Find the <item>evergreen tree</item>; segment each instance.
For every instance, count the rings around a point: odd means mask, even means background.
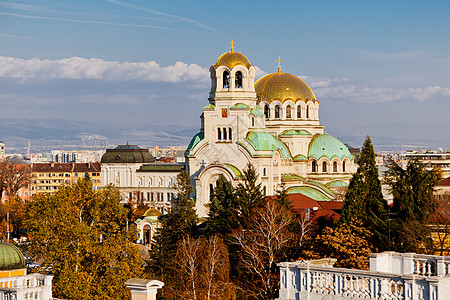
[[[150,269],[154,275],[158,276],[161,280],[169,282],[176,274],[175,265],[177,245],[183,235],[193,235],[195,229],[198,221],[194,206],[194,201],[190,196],[193,190],[190,181],[189,174],[185,171],[183,171],[177,176],[176,183],[177,196],[172,201],[172,208],[167,215],[163,216],[161,220],[161,226],[156,232],[152,245],[152,249],[150,253],[151,260],[150,263]]]
[[[386,250],[389,246],[389,241],[387,225],[388,214],[387,203],[383,198],[381,190],[381,184],[378,175],[378,169],[376,166],[374,149],[370,138],[368,135],[363,146],[359,160],[359,166],[356,173],[353,176],[350,182],[349,187],[346,193],[342,212],[341,223],[347,223],[352,220],[361,222],[364,227],[370,230],[373,234],[372,241],[372,245],[379,250]]]
[[[430,171],[425,170],[425,166],[418,159],[411,159],[408,163],[405,169],[396,163],[392,161],[386,174],[386,181],[390,186],[394,200],[392,210],[395,217],[393,237],[397,250],[410,251],[417,252],[422,244],[425,248],[431,241],[431,229],[428,225],[436,212],[437,204],[433,194],[435,188],[441,177],[439,172],[434,169]]]
[[[224,237],[238,227],[238,218],[236,208],[236,198],[234,194],[234,190],[232,185],[222,174],[216,182],[216,185],[210,198],[210,209],[208,214],[207,229],[208,234],[219,234]]]
[[[245,228],[248,228],[248,223],[254,212],[265,204],[264,197],[261,190],[261,183],[257,184],[258,176],[254,167],[251,163],[248,163],[246,167],[243,171],[243,180],[238,185],[235,190],[236,202],[237,202],[236,209],[238,216],[239,224]]]
[[[284,182],[282,182],[280,189],[277,191],[277,195],[276,200],[281,206],[288,210],[291,210],[293,206],[293,205],[289,198],[286,187]]]

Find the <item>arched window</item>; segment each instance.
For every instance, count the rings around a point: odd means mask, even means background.
[[[267,103],[264,107],[264,112],[265,118],[269,118],[270,117],[270,113],[269,106]]]
[[[281,106],[277,105],[275,107],[275,118],[278,119],[280,118],[280,107]]]
[[[306,119],[309,119],[309,105],[307,105],[306,108]]]
[[[223,140],[227,140],[227,129],[225,128],[223,128]]]
[[[232,128],[228,128],[228,137],[231,142],[232,139]]]
[[[317,165],[316,161],[313,161],[312,164],[312,171],[313,173],[317,172]]]
[[[347,171],[345,170],[346,168],[346,163],[347,162],[343,161],[342,166],[342,171],[345,172]]]
[[[327,164],[328,163],[324,162],[322,164],[322,173],[326,173],[327,171]]]
[[[242,85],[242,73],[239,71],[238,70],[235,74],[235,88],[240,88],[244,87]]]
[[[220,141],[222,139],[221,134],[221,128],[218,128],[218,140]]]
[[[264,186],[263,189],[262,194],[263,192],[263,196],[266,196],[267,194],[266,190],[266,186]]]
[[[210,199],[213,195],[214,191],[214,187],[212,183],[209,185],[210,191]]]
[[[291,119],[292,118],[291,113],[291,106],[287,106],[286,109],[286,117],[287,119]]]
[[[300,105],[298,105],[297,108],[297,119],[301,119],[301,109],[302,109]]]
[[[223,74],[223,88],[229,88],[230,82],[230,76],[228,71],[225,71]]]
[[[333,163],[333,172],[336,173],[338,172],[337,167],[337,163],[335,160]]]

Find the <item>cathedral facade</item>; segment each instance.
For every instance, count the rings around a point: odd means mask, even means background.
[[[209,198],[219,176],[224,175],[234,186],[241,180],[243,171],[248,163],[252,164],[258,172],[262,190],[265,195],[274,195],[283,182],[289,193],[301,193],[316,200],[333,200],[337,198],[340,190],[345,189],[356,167],[353,157],[346,146],[337,139],[325,133],[319,119],[319,103],[310,87],[301,79],[296,76],[282,72],[280,64],[277,72],[266,75],[255,82],[256,69],[244,55],[235,51],[233,46],[230,51],[221,55],[210,69],[211,87],[207,105],[203,107],[200,132],[193,137],[185,153],[187,168],[194,186],[197,212],[200,217],[207,216]]]

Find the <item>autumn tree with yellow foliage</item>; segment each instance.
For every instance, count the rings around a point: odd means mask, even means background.
[[[142,276],[142,268],[138,249],[132,242],[135,237],[136,232],[134,228],[126,229],[127,210],[119,204],[120,196],[118,190],[110,186],[94,192],[90,178],[87,176],[72,186],[67,186],[53,194],[39,194],[27,207],[26,222],[31,243],[29,249],[30,253],[37,259],[43,259],[43,267],[52,267],[54,277],[53,282],[53,295],[58,298],[71,299],[130,299],[130,293],[123,283],[129,278]]]

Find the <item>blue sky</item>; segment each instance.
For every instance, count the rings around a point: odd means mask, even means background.
[[[321,102],[320,117],[328,132],[345,141],[345,137],[369,135],[394,139],[406,138],[450,149],[450,1],[157,1],[119,0],[93,1],[0,1],[0,117],[56,118],[94,123],[101,127],[113,122],[124,127],[144,129],[153,124],[164,125],[175,124],[198,129],[201,109],[207,102],[209,87],[208,69],[222,53],[229,50],[232,38],[236,43],[235,47],[260,69],[259,75],[276,71],[276,58],[281,54],[283,70],[301,77],[310,85]]]

